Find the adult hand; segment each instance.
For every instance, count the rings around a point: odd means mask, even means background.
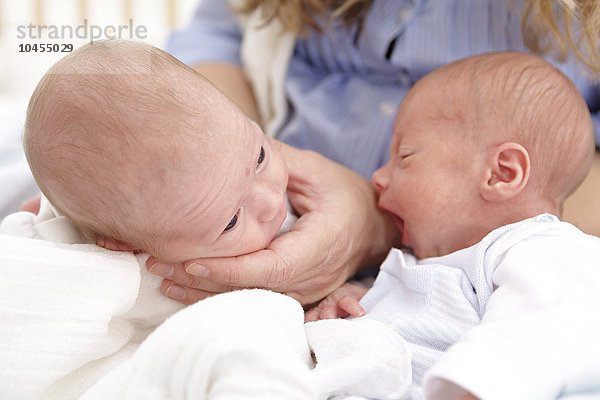
[[[159,262],[154,258],[148,259],[147,266],[152,273],[167,278],[161,287],[164,294],[184,303],[189,304],[216,293],[247,287],[260,287],[288,294],[304,304],[313,303],[324,297],[340,286],[362,266],[371,265],[381,262],[389,249],[397,240],[398,234],[393,224],[376,206],[377,198],[374,190],[368,181],[346,168],[314,152],[298,150],[276,141],[289,170],[288,196],[292,205],[300,216],[290,231],[274,240],[266,249],[240,256],[223,258],[202,258],[188,261],[182,264],[167,264]]]

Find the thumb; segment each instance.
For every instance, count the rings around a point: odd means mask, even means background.
[[[258,287],[271,289],[275,289],[283,285],[287,278],[287,272],[289,267],[273,249],[268,248],[244,255],[231,257],[211,258],[202,258],[185,261],[184,265],[185,269],[188,274],[193,275],[207,279],[213,282],[229,286],[242,287]]]

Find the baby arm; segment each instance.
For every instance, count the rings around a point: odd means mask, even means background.
[[[305,314],[305,321],[308,322],[324,319],[345,318],[349,316],[358,317],[365,315],[365,311],[360,304],[359,301],[373,284],[373,278],[366,278],[361,281],[350,281],[346,283],[322,300]]]

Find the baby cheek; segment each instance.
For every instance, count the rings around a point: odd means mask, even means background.
[[[268,233],[260,229],[260,225],[256,226],[250,227],[247,226],[244,232],[230,243],[230,245],[226,247],[225,253],[220,256],[235,256],[250,253],[264,249],[269,245],[271,238],[267,237]]]
[[[389,182],[388,187],[381,192],[380,196],[393,204],[399,203],[406,199],[404,198],[410,195],[407,188],[403,185],[398,182],[392,177]]]
[[[260,250],[267,248],[270,243],[272,239],[269,235],[269,233],[262,229],[252,235],[248,242],[248,247],[247,252],[252,252]]]
[[[273,154],[273,164],[272,169],[277,180],[287,186],[288,174],[287,167],[281,155],[278,152]]]

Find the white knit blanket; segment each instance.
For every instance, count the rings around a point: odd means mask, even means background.
[[[8,216],[0,227],[0,318],[0,398],[21,399],[117,399],[321,399],[351,395],[381,399],[401,399],[411,378],[410,358],[404,341],[388,327],[376,321],[322,321],[303,325],[303,309],[298,302],[284,295],[257,289],[240,291],[216,296],[184,309],[159,293],[160,279],[149,274],[144,266],[147,256],[108,251],[91,244],[79,244],[83,239],[65,217],[59,216],[47,201],[43,200],[39,216],[22,212]],[[316,368],[311,357],[311,350],[317,362]]]

